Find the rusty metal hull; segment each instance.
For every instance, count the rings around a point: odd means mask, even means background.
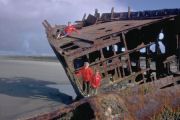
[[[81,100],[63,108],[53,111],[42,114],[35,117],[30,118],[27,120],[36,120],[65,119],[92,119],[101,120],[106,119],[113,120],[111,119],[133,120],[150,120],[155,116],[162,113],[165,106],[166,107],[170,108],[172,111],[176,112],[180,110],[180,78],[170,76],[153,82],[123,90],[114,92],[110,92],[102,94],[88,98],[85,98]],[[168,85],[173,84],[172,87]]]
[[[176,119],[180,119],[180,71],[180,27],[180,9],[169,9],[146,11],[132,12],[130,8],[128,8],[128,12],[119,13],[115,13],[113,7],[110,13],[103,13],[101,16],[96,8],[94,15],[90,15],[86,18],[84,14],[82,21],[77,21],[77,25],[73,25],[80,31],[78,35],[73,33],[68,37],[61,39],[58,38],[58,30],[65,28],[67,26],[57,25],[53,27],[45,20],[43,24],[46,30],[47,37],[50,44],[56,55],[63,67],[78,97],[84,97],[88,95],[82,89],[82,78],[77,78],[75,75],[79,69],[83,68],[83,62],[89,62],[92,70],[99,69],[102,77],[102,81],[100,87],[96,96],[87,97],[62,108],[29,118],[28,120],[73,119],[91,119],[102,120],[106,119],[110,120],[114,119],[131,120],[142,120],[146,119],[149,120],[159,118],[156,116],[163,115],[164,109],[169,109],[175,116],[170,115]],[[164,46],[164,51],[161,49],[160,44]],[[160,39],[160,35],[164,34],[164,38]],[[150,49],[154,45],[154,50]],[[143,48],[145,52],[141,52]]]
[[[179,38],[180,30],[178,26],[180,25],[180,9],[170,9],[147,11],[132,12],[129,7],[129,12],[119,13],[115,13],[113,8],[110,13],[105,13],[100,16],[97,9],[94,16],[90,14],[87,18],[84,16],[82,21],[78,21],[76,25],[73,25],[78,29],[79,33],[78,35],[73,33],[68,37],[61,39],[58,38],[58,30],[63,29],[67,26],[63,25],[56,25],[53,27],[45,20],[43,24],[46,30],[47,37],[50,44],[56,55],[63,67],[78,97],[83,97],[88,95],[82,88],[82,77],[77,78],[75,75],[78,70],[82,68],[84,62],[89,62],[91,67],[94,71],[98,68],[102,77],[102,81],[99,89],[98,94],[110,91],[115,91],[126,88],[152,81],[166,76],[171,75],[179,74],[179,67],[180,45]],[[163,41],[158,39],[159,33],[163,32],[165,37]],[[159,42],[165,46],[165,53],[161,53]],[[155,51],[153,52],[150,47],[155,46]],[[175,64],[176,70],[172,70],[172,69],[174,62]],[[145,53],[140,51],[145,48]]]

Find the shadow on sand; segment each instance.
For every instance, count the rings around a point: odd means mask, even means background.
[[[64,93],[59,92],[58,89],[47,87],[47,85],[52,84],[57,84],[53,82],[50,82],[39,80],[34,79],[30,78],[18,77],[14,77],[16,78],[0,78],[0,94],[5,94],[11,96],[20,97],[29,98],[40,99],[51,100],[64,103],[65,104],[69,104],[73,102],[72,99],[72,97]]]

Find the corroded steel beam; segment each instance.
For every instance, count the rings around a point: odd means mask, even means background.
[[[130,11],[130,7],[128,7],[128,11],[126,12],[121,13],[117,12],[114,12],[113,16],[117,16],[113,18],[116,20],[128,20],[128,19],[132,20],[137,19],[135,20],[140,19],[140,20],[144,19],[155,18],[153,19],[158,18],[159,18],[163,16],[173,15],[180,14],[180,9],[164,9],[160,10],[142,11],[132,12]],[[103,21],[107,21],[111,20],[111,18],[112,12],[110,13],[103,13],[101,16],[100,20]]]
[[[143,120],[145,119],[150,120],[154,116],[162,113],[163,112],[163,108],[166,107],[170,108],[174,111],[179,110],[180,106],[180,92],[179,77],[175,78],[171,76],[152,82],[154,83],[146,83],[146,84],[134,87],[124,90],[113,92],[106,93],[91,97],[83,99],[70,105],[60,109],[33,117],[26,120],[36,120],[63,119],[82,119],[80,118],[89,119],[95,119],[99,120],[103,119],[107,119],[111,120],[112,119],[137,120]],[[169,84],[174,84],[170,87]]]

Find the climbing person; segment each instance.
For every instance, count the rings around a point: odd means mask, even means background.
[[[66,33],[65,33],[64,29],[57,29],[56,36],[57,39],[59,39],[63,38]]]
[[[87,96],[89,96],[90,84],[90,82],[92,78],[93,74],[92,70],[89,66],[89,63],[88,62],[84,62],[84,67],[80,69],[76,75],[77,78],[78,76],[82,75],[83,83],[83,91],[87,91]]]
[[[91,82],[91,93],[92,95],[96,95],[98,91],[99,85],[100,87],[101,80],[101,76],[99,74],[99,70],[95,70],[95,75],[93,75]]]
[[[71,22],[68,22],[68,26],[66,27],[64,31],[66,33],[62,36],[60,37],[63,38],[69,36],[72,32],[73,31],[74,31],[78,34],[79,33],[76,28],[71,25]]]

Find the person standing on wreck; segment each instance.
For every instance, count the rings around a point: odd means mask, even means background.
[[[61,37],[66,37],[70,35],[71,35],[72,31],[74,31],[78,34],[79,33],[76,28],[71,25],[71,22],[68,22],[68,25],[65,29],[65,35]]]
[[[91,91],[92,95],[96,95],[101,82],[101,77],[99,73],[99,70],[95,70],[95,75],[93,75],[91,82],[91,89],[92,93]]]
[[[90,84],[90,82],[92,78],[93,74],[92,70],[89,66],[89,64],[90,63],[86,62],[84,63],[84,67],[78,71],[78,73],[76,75],[77,78],[78,76],[82,75],[83,81],[83,91],[87,91],[87,96],[89,96]]]

